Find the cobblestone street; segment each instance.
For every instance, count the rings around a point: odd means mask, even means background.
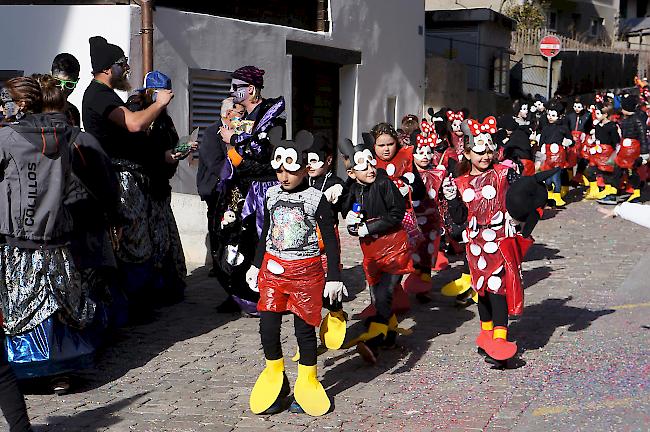
[[[97,368],[83,374],[73,393],[60,397],[26,389],[28,407],[36,431],[196,431],[265,430],[290,431],[316,430],[421,431],[435,430],[532,431],[641,431],[650,429],[650,241],[648,230],[619,219],[603,220],[594,203],[577,202],[558,212],[549,210],[535,232],[536,242],[524,264],[526,307],[523,317],[511,324],[511,338],[520,345],[520,360],[514,370],[492,370],[475,351],[474,340],[480,324],[475,306],[458,310],[451,299],[439,295],[441,285],[459,274],[456,267],[434,278],[433,302],[423,305],[414,302],[411,312],[402,318],[402,327],[410,327],[414,334],[400,338],[401,349],[383,352],[376,367],[366,366],[353,350],[324,353],[319,359],[319,375],[336,408],[321,418],[285,413],[269,417],[251,415],[247,398],[263,363],[257,320],[217,314],[215,308],[225,296],[214,280],[207,277],[207,267],[196,269],[189,277],[186,301],[160,310],[152,323],[120,330],[115,340],[100,356]],[[355,239],[343,236],[345,276],[351,299],[345,306],[350,315],[349,335],[361,331],[361,320],[352,317],[370,302],[360,267],[360,250]],[[291,320],[286,316],[283,330],[284,348],[289,378],[294,383],[298,367],[288,359],[297,351]]]

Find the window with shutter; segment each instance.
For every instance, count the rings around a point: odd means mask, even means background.
[[[223,100],[230,96],[230,92],[231,72],[196,69],[190,69],[189,75],[190,117],[189,122],[192,130],[199,126],[199,141],[201,138],[204,130],[211,124],[218,120],[220,115],[221,104]]]

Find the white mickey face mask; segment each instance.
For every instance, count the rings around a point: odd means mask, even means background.
[[[377,162],[369,149],[364,149],[363,151],[359,151],[355,152],[353,159],[355,164],[353,167],[354,170],[359,171],[364,171],[368,168],[368,164],[375,166]]]
[[[430,160],[432,159],[433,153],[433,152],[430,146],[426,145],[422,146],[418,146],[413,156],[416,160],[421,161],[425,159]]]
[[[581,113],[584,109],[584,105],[583,107],[582,103],[575,103],[574,102],[573,107],[575,113]]]
[[[277,147],[274,152],[273,158],[271,161],[271,165],[273,169],[277,170],[282,166],[288,171],[297,171],[301,168],[301,164],[298,163],[298,154],[296,150],[292,148]]]
[[[452,132],[457,133],[461,132],[462,121],[460,120],[453,120],[452,124],[451,125]]]
[[[536,101],[534,104],[535,107],[538,112],[541,112],[545,110],[545,106],[544,106],[543,102],[539,101]]]
[[[315,170],[319,169],[324,165],[324,161],[320,161],[320,156],[316,153],[312,152],[308,153],[308,163],[310,167],[311,168]]]
[[[528,114],[529,110],[529,108],[527,104],[522,104],[519,111],[519,117],[524,118],[526,118]]]
[[[553,110],[549,110],[547,113],[547,118],[551,123],[555,122],[558,118],[558,114],[557,111]]]

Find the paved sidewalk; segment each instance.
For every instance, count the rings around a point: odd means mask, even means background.
[[[476,309],[456,310],[451,299],[438,295],[441,284],[455,276],[458,270],[447,271],[435,280],[433,302],[425,305],[415,304],[401,324],[414,330],[413,335],[400,338],[401,349],[383,352],[376,367],[368,367],[351,351],[328,352],[319,358],[319,376],[336,405],[334,411],[320,418],[284,413],[270,417],[253,416],[248,410],[248,395],[263,364],[257,320],[217,314],[214,307],[225,297],[205,268],[196,269],[190,277],[186,300],[179,305],[159,310],[156,322],[120,331],[114,343],[102,353],[96,369],[86,372],[76,392],[62,397],[44,394],[28,394],[27,401],[36,431],[248,431],[259,430],[470,431],[646,431],[650,429],[650,266],[650,232],[623,220],[602,220],[594,203],[577,202],[560,212],[551,211],[536,230],[536,242],[524,265],[527,307],[522,318],[511,324],[511,334],[523,350],[517,370],[493,371],[475,351],[474,341],[479,325]],[[353,298],[345,307],[352,315],[361,311],[369,300],[359,263],[361,254],[355,240],[343,235],[345,279]],[[297,368],[289,359],[296,349],[291,322],[287,316],[282,332],[289,379],[293,384]],[[349,322],[349,333],[362,331],[357,319]]]

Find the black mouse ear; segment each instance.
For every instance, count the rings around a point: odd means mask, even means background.
[[[306,130],[300,130],[296,135],[294,141],[297,148],[298,149],[303,152],[307,151],[312,145],[314,141],[314,137],[313,137],[312,133]]]
[[[362,136],[364,144],[369,147],[373,147],[375,144],[375,140],[373,136],[369,133],[362,133]]]
[[[435,112],[433,108],[431,107],[429,107],[427,111],[427,112],[430,117],[434,117],[435,116]]]
[[[539,182],[543,182],[547,179],[558,173],[560,170],[560,168],[555,168],[553,169],[539,172],[539,173],[534,174],[535,179]]]
[[[281,145],[282,140],[283,130],[282,126],[276,126],[269,131],[267,136],[273,147],[277,147]]]
[[[351,140],[346,138],[340,142],[339,143],[338,148],[339,146],[339,151],[344,155],[349,157],[353,157],[354,153],[354,145]]]

